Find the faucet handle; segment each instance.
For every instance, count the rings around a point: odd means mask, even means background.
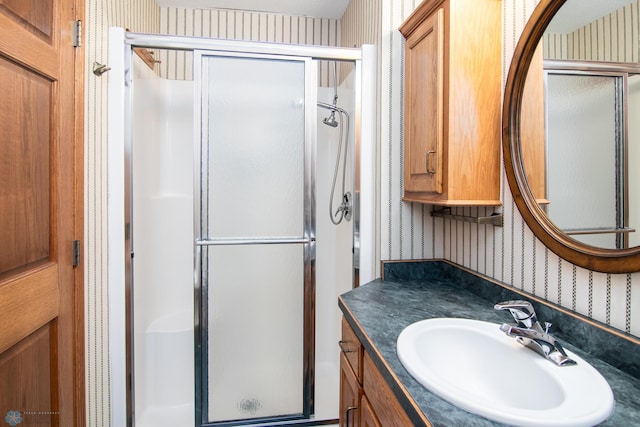
[[[518,325],[528,328],[532,328],[537,321],[537,317],[534,308],[530,302],[523,300],[509,300],[511,301],[506,301],[495,304],[494,309],[499,310],[509,310],[511,314],[516,321]]]

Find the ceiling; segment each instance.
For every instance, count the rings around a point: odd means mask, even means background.
[[[287,15],[300,15],[318,18],[340,19],[342,16],[350,0],[157,0],[158,6],[175,7],[180,7],[204,9],[215,8],[254,11],[286,14]]]
[[[547,29],[549,32],[566,34],[572,32],[597,19],[609,14],[614,11],[635,1],[636,0],[567,0],[554,17]]]

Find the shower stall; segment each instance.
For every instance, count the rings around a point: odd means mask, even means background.
[[[341,320],[336,297],[362,280],[374,279],[373,250],[362,250],[363,242],[371,241],[374,221],[373,184],[373,107],[365,108],[364,86],[373,84],[371,48],[349,49],[294,46],[125,33],[112,28],[110,55],[109,230],[110,344],[113,420],[116,425],[152,426],[197,425],[318,425],[335,422],[338,417],[338,347]],[[157,75],[135,53],[133,48],[176,51],[189,64],[190,78],[172,81]],[[329,72],[330,85],[319,86],[319,73]]]

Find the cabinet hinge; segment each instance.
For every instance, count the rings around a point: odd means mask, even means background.
[[[79,240],[74,240],[72,243],[72,267],[76,267],[80,265],[81,245]]]
[[[75,47],[79,47],[83,44],[81,44],[82,38],[82,21],[80,20],[75,20],[73,24],[73,46]]]

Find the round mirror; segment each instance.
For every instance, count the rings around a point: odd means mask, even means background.
[[[613,273],[640,271],[640,169],[640,125],[636,117],[640,114],[639,3],[633,0],[541,0],[527,24],[515,50],[506,83],[503,116],[503,146],[506,175],[516,204],[533,233],[551,250],[571,263],[591,270]]]

